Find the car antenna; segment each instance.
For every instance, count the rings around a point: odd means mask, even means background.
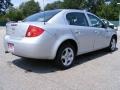
[[[45,1],[43,0],[43,7],[44,19],[44,26],[45,24]]]

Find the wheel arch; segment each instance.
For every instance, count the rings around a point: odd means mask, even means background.
[[[72,45],[73,46],[74,46],[76,54],[78,51],[78,46],[76,42],[72,39],[68,39],[64,41],[63,41],[60,45],[58,49],[64,44],[68,44],[67,43]]]
[[[118,35],[114,34],[113,33],[112,38],[115,38],[117,43],[117,36]]]
[[[69,38],[71,37],[67,38],[63,38],[65,39],[61,38],[60,40],[57,40],[56,44],[52,47],[54,47],[53,54],[54,59],[55,58],[60,47],[62,45],[66,43],[70,43],[71,44],[75,47],[76,53],[77,55],[78,49],[78,45],[76,40],[74,39],[76,38],[71,38],[73,37]]]

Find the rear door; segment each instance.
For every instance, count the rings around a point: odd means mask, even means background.
[[[107,36],[106,36],[108,32],[107,28],[105,28],[105,24],[96,16],[92,14],[88,14],[89,19],[91,23],[91,27],[90,28],[94,30],[95,41],[94,44],[94,49],[100,49],[106,47],[107,47],[108,43]]]
[[[74,34],[79,44],[79,51],[80,55],[82,53],[88,52],[93,50],[93,43],[94,41],[93,30],[89,28],[89,26],[88,22],[84,13],[80,12],[71,12],[70,14],[69,12],[66,16],[68,22],[73,33],[73,36]]]

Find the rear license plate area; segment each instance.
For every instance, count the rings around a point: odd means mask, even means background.
[[[14,52],[14,44],[12,43],[8,43],[8,51],[12,53]]]

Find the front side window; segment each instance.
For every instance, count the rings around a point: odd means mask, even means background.
[[[103,22],[93,15],[89,14],[88,15],[88,16],[93,27],[102,28],[103,28],[104,25]]]
[[[73,13],[68,13],[66,16],[67,20],[70,25],[83,26],[88,26],[88,23],[85,15],[83,14],[85,13],[72,12]]]

